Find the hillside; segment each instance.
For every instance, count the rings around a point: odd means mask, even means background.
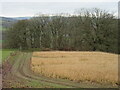
[[[8,28],[12,25],[18,21],[19,20],[17,20],[13,18],[4,17],[0,17],[0,27],[1,25],[3,29]]]
[[[0,26],[2,26],[2,29],[5,30],[5,28],[8,28],[19,20],[31,19],[29,18],[31,17],[12,17],[14,18],[8,17],[0,17]]]

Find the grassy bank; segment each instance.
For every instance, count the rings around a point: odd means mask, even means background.
[[[13,53],[17,50],[13,49],[2,49],[2,62],[3,62],[9,57],[11,53]]]

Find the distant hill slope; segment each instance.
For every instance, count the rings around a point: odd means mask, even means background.
[[[0,36],[0,40],[3,40],[4,42],[5,38],[5,30],[8,30],[6,29],[10,27],[18,21],[21,20],[30,19],[30,17],[12,17],[14,18],[8,17],[0,17],[0,35],[2,35],[2,39]],[[1,42],[0,45],[1,47]]]
[[[13,18],[4,17],[0,17],[0,27],[1,25],[3,29],[6,28],[8,28],[12,25],[18,21],[19,20],[17,20]]]
[[[0,17],[0,19],[2,19],[4,21],[15,21],[17,19],[6,17]]]
[[[19,20],[23,20],[32,18],[30,17],[11,17],[13,18],[9,17],[0,17],[0,27],[1,25],[4,31],[4,28],[8,28],[18,21]]]
[[[16,17],[13,19],[20,20],[24,20],[32,18],[30,17]]]

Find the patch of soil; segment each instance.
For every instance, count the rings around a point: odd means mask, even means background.
[[[5,76],[11,72],[11,70],[12,66],[8,60],[7,61],[3,63],[2,68],[2,72],[3,80]]]

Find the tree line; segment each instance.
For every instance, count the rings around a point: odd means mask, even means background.
[[[41,50],[66,50],[71,51],[69,50],[76,51],[103,51],[107,52],[118,53],[118,30],[117,23],[118,21],[113,14],[111,14],[108,12],[107,11],[94,8],[90,10],[84,9],[79,10],[76,15],[72,15],[64,16],[66,15],[48,16],[44,16],[44,15],[32,17],[31,19],[27,20],[21,20],[16,23],[10,28],[6,32],[6,40],[5,47],[10,48],[18,48],[24,50],[28,49]]]

